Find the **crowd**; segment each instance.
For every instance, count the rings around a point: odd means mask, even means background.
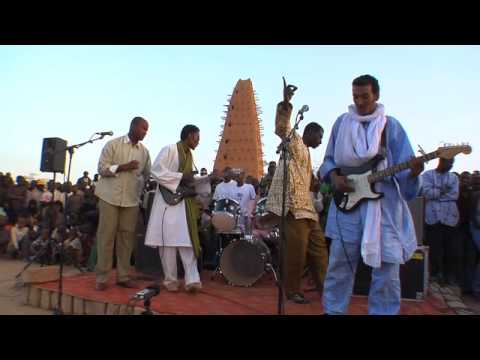
[[[76,184],[54,182],[53,180],[47,182],[34,180],[27,182],[23,176],[17,176],[16,181],[13,180],[10,173],[0,173],[0,254],[6,254],[11,257],[24,259],[28,261],[36,261],[42,264],[52,264],[58,262],[60,241],[64,244],[66,262],[83,268],[95,265],[88,263],[89,258],[94,241],[97,222],[97,200],[94,194],[95,185],[98,175],[93,180],[88,177],[88,172],[84,172],[83,177],[79,178]]]

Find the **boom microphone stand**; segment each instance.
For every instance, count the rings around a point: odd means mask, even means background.
[[[60,263],[59,272],[59,276],[58,297],[57,308],[53,310],[54,315],[63,315],[61,308],[62,295],[63,289],[63,275],[64,253],[64,238],[61,238],[59,249],[59,257]],[[60,151],[68,151],[69,155],[69,161],[67,179],[67,184],[70,184],[70,178],[72,159],[75,150],[89,143],[103,139],[105,135],[111,135],[111,133],[96,133],[87,141],[74,145],[69,146]],[[65,192],[64,220],[64,226],[67,226],[67,217],[66,212],[68,201],[68,194],[69,193]],[[100,135],[96,138],[92,137],[96,135]]]
[[[299,111],[297,115],[295,124],[288,135],[281,142],[277,149],[277,154],[280,153],[280,161],[283,161],[283,180],[282,203],[282,214],[280,224],[280,240],[279,263],[278,300],[278,315],[284,315],[285,311],[284,306],[284,290],[283,286],[284,272],[284,257],[283,259],[286,239],[285,229],[287,213],[286,212],[286,206],[287,186],[289,182],[289,177],[288,168],[291,155],[289,147],[293,135],[298,128],[299,123],[303,120],[303,111]]]

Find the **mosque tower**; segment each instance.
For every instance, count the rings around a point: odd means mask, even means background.
[[[229,95],[229,104],[224,106],[226,107],[224,121],[220,135],[219,146],[214,165],[214,169],[221,171],[227,166],[234,168],[240,168],[245,170],[246,174],[255,177],[260,180],[264,173],[264,167],[262,145],[261,138],[263,129],[259,117],[261,111],[257,104],[256,94],[250,79],[244,80],[239,79],[231,95]]]

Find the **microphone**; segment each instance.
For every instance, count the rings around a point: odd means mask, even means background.
[[[107,132],[96,132],[95,134],[103,136],[107,136],[105,135],[111,136],[113,135],[113,131],[109,131]]]
[[[308,112],[309,110],[309,109],[308,105],[303,105],[301,109],[299,110],[299,114],[302,114],[302,116],[304,112]]]
[[[132,297],[133,299],[144,300],[148,300],[153,297],[159,294],[160,292],[160,286],[157,284],[153,284],[138,292]]]

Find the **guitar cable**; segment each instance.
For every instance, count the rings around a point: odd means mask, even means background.
[[[351,262],[347,252],[346,249],[341,229],[339,225],[338,218],[338,206],[336,209],[335,219],[336,219],[337,228],[339,232],[340,237],[340,241],[341,241],[345,256],[349,265],[352,274],[355,274],[352,263]],[[335,205],[336,207],[336,204]]]

